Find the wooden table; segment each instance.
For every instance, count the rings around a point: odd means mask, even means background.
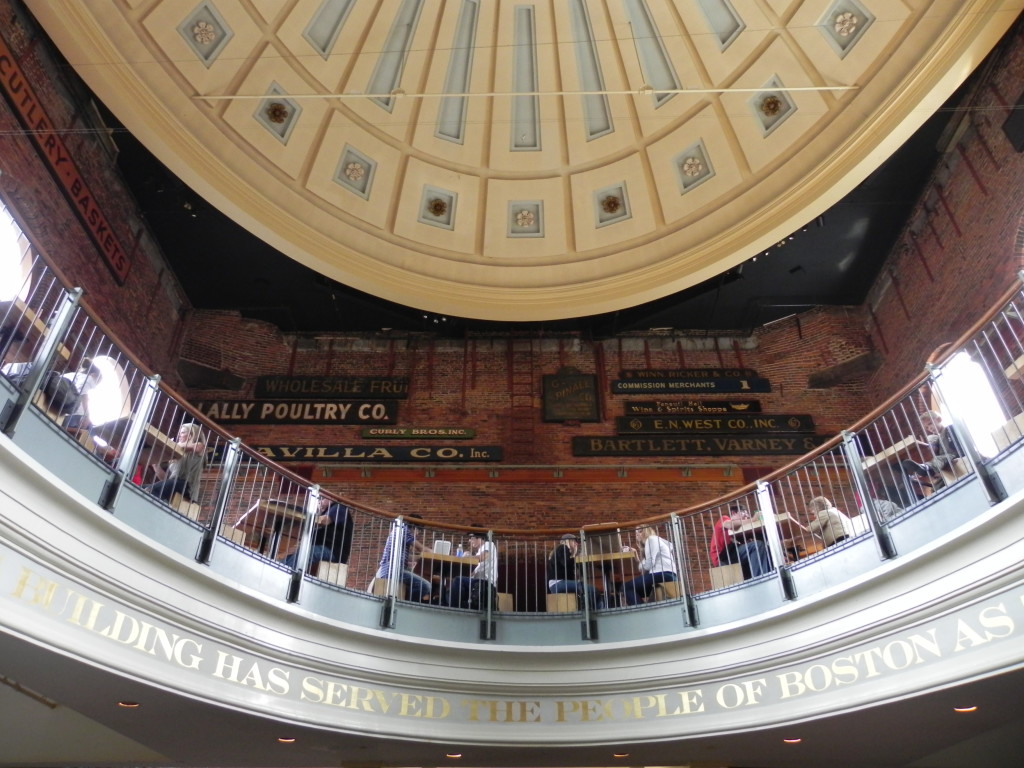
[[[606,605],[610,607],[616,607],[623,585],[626,581],[626,562],[631,561],[638,564],[637,555],[631,550],[623,551],[595,552],[591,554],[584,554],[576,556],[576,563],[585,567],[590,565],[593,576],[590,582],[598,591],[604,593]],[[620,578],[615,578],[616,573]]]
[[[929,447],[927,443],[923,443],[914,436],[910,435],[902,438],[881,451],[871,456],[865,457],[862,461],[862,469],[867,470],[891,459],[901,456],[910,456],[912,448],[916,448]]]
[[[277,559],[283,542],[289,552],[298,543],[305,517],[305,504],[275,499],[260,499],[234,524],[233,528],[245,531],[247,541],[253,542],[253,547],[272,559]]]
[[[421,574],[430,582],[436,577],[438,586],[436,590],[432,589],[433,593],[439,601],[442,595],[447,593],[452,579],[470,575],[467,571],[480,563],[480,558],[467,554],[460,557],[456,555],[438,553],[425,548],[419,555]]]

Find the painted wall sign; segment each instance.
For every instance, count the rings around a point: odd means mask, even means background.
[[[572,456],[699,456],[744,455],[799,455],[809,452],[827,440],[828,436],[781,434],[775,435],[753,434],[744,436],[710,435],[699,437],[627,437],[577,436],[572,438]]]
[[[713,394],[747,392],[766,393],[771,391],[769,380],[762,378],[713,378],[709,379],[696,379],[612,380],[611,391],[615,394],[679,394],[683,393],[696,394]]]
[[[502,446],[432,446],[428,445],[400,446],[338,445],[314,446],[287,445],[258,446],[254,449],[267,458],[279,462],[489,462],[502,460]]]
[[[620,370],[620,378],[625,379],[686,379],[745,378],[749,379],[759,377],[755,370],[747,368],[683,368],[681,369],[632,369]]]
[[[348,399],[364,397],[378,399],[403,399],[408,397],[409,381],[404,377],[347,377],[325,376],[261,376],[257,378],[254,396],[261,399],[278,399],[282,398],[322,400],[331,398]]]
[[[29,82],[4,38],[0,35],[0,86],[62,191],[67,198],[118,283],[123,285],[131,266],[128,254],[123,248],[74,161],[67,146],[45,112]]]
[[[717,400],[713,401],[689,400],[678,400],[674,401],[628,401],[624,403],[623,414],[628,415],[686,414],[733,413],[740,412],[761,412],[761,404],[759,400]]]
[[[477,430],[468,428],[442,427],[369,427],[361,430],[361,437],[368,439],[396,439],[419,438],[448,439],[470,439],[475,437]]]
[[[813,418],[809,415],[732,414],[725,416],[638,416],[617,417],[615,421],[618,434],[645,434],[665,432],[706,432],[722,433],[741,432],[814,432]]]
[[[592,374],[583,374],[571,368],[566,368],[553,375],[544,375],[543,380],[543,420],[547,422],[570,421],[583,421],[594,422],[599,420],[596,377]]]
[[[362,401],[356,400],[316,402],[304,401],[220,400],[216,401],[199,401],[193,405],[206,417],[221,424],[391,424],[397,419],[398,403],[394,401]]]
[[[211,701],[219,696],[261,713],[268,709],[328,728],[358,728],[379,733],[407,734],[411,724],[426,722],[434,733],[457,736],[457,729],[487,727],[527,746],[559,732],[579,739],[581,732],[597,736],[616,724],[625,724],[639,739],[726,728],[743,712],[756,712],[764,721],[792,719],[793,715],[841,708],[854,697],[859,701],[937,689],[975,675],[992,674],[993,658],[1008,666],[1019,662],[1024,632],[1024,590],[1018,585],[970,602],[955,601],[945,613],[907,622],[890,631],[855,633],[860,642],[831,643],[769,663],[755,658],[745,675],[731,670],[727,676],[696,672],[681,685],[652,686],[645,680],[610,692],[592,691],[584,695],[530,689],[517,699],[503,689],[487,697],[462,679],[438,686],[429,678],[409,675],[397,686],[394,676],[371,669],[357,676],[344,676],[347,668],[335,662],[313,670],[294,649],[267,643],[265,652],[254,651],[251,640],[236,633],[209,631],[208,626],[171,611],[153,612],[125,601],[122,593],[111,594],[49,567],[0,542],[0,608],[16,631],[29,626],[45,638],[59,637],[100,668],[108,658],[117,658],[120,673],[144,679],[169,679],[175,690],[204,692]]]

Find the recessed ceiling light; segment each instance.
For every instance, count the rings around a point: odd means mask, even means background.
[[[445,756],[450,759],[459,759],[462,757],[462,753],[447,753]]]
[[[119,701],[117,705],[122,708],[136,708],[140,707],[140,703],[132,701]]]
[[[966,707],[954,707],[954,711],[958,713],[969,713],[974,712],[979,708],[976,706],[970,706]]]
[[[799,738],[784,738],[783,741],[788,744],[794,744],[801,743],[803,739]]]
[[[624,758],[629,757],[629,753],[615,753],[614,752],[613,757],[618,758]]]
[[[286,744],[291,744],[296,742],[296,737],[278,737],[277,740],[279,743]]]

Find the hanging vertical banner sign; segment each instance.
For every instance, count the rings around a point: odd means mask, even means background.
[[[57,129],[53,126],[4,38],[0,34],[0,87],[47,165],[49,170],[67,198],[119,284],[123,284],[131,266],[128,255],[121,246],[109,223],[72,158]]]

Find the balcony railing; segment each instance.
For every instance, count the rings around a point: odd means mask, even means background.
[[[288,602],[302,602],[310,589],[332,590],[380,606],[379,625],[393,628],[402,610],[484,615],[481,639],[494,639],[494,620],[582,618],[583,640],[595,639],[600,618],[670,608],[682,627],[716,622],[715,600],[770,584],[783,601],[793,601],[844,582],[945,535],[1022,485],[1020,446],[1024,432],[1024,299],[1019,286],[919,378],[870,415],[817,450],[736,495],[656,519],[606,524],[573,531],[476,530],[408,517],[326,494],[321,488],[268,461],[201,416],[139,364],[79,302],[81,292],[63,286],[41,260],[33,260],[18,296],[0,303],[2,381],[0,425],[5,434],[98,504],[153,538],[205,564],[227,551],[237,557],[232,577]],[[104,479],[100,485],[81,482],[64,457],[69,449]],[[549,564],[561,547],[576,557],[571,575]],[[977,502],[943,503],[969,485]],[[44,440],[25,425],[34,420],[48,425]],[[740,614],[753,615],[761,608],[739,607]]]

